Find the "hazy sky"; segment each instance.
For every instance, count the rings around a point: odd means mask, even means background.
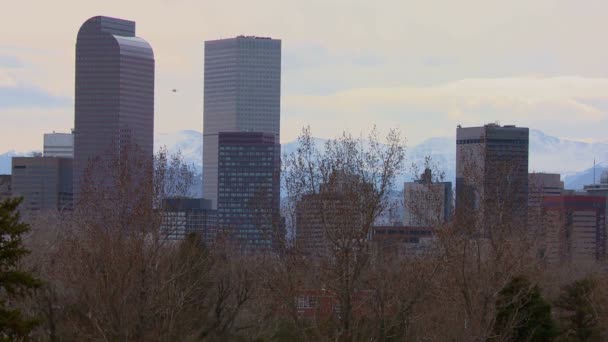
[[[0,151],[42,149],[42,133],[54,130],[67,131],[73,126],[74,60],[76,34],[81,24],[91,16],[104,15],[137,21],[137,34],[152,44],[156,59],[156,87],[155,128],[158,133],[187,129],[202,130],[203,86],[203,44],[205,40],[232,37],[240,34],[266,36],[283,39],[282,114],[282,139],[287,142],[295,138],[303,125],[311,125],[314,136],[332,137],[346,130],[357,133],[376,124],[381,130],[399,126],[412,145],[432,136],[454,135],[456,124],[475,125],[496,121],[539,129],[554,136],[589,141],[608,140],[608,47],[605,36],[608,31],[608,0],[431,0],[419,1],[397,0],[145,0],[92,0],[0,0]]]

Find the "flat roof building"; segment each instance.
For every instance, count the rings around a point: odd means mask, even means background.
[[[53,132],[44,134],[43,156],[50,157],[55,157],[74,158],[74,137],[72,133],[57,133]]]
[[[418,180],[404,183],[404,218],[403,223],[405,226],[422,227],[433,227],[448,222],[452,216],[453,198],[452,183],[433,181],[431,170],[427,168]]]
[[[235,38],[205,41],[204,79],[203,158],[203,196],[211,200],[215,209],[218,204],[218,140],[220,132],[260,132],[272,134],[277,145],[280,141],[280,99],[281,77],[281,40],[248,36],[239,36]]]
[[[183,240],[188,234],[197,234],[207,243],[211,242],[215,234],[217,219],[217,212],[211,208],[211,201],[203,198],[170,198],[164,200],[162,205],[163,215],[163,221],[161,227],[161,232],[171,240]]]
[[[501,229],[523,227],[527,226],[528,174],[529,129],[510,125],[501,126],[496,124],[488,124],[481,127],[457,127],[456,174],[456,212],[457,218],[463,226],[467,226],[471,229],[489,234],[494,227],[503,226]],[[502,214],[509,215],[498,215],[500,210]]]
[[[218,157],[218,192],[217,220],[219,233],[225,234],[247,251],[263,251],[273,249],[278,240],[284,236],[284,228],[280,214],[280,145],[276,142],[274,134],[259,132],[220,132],[218,138]]]
[[[24,199],[21,205],[22,209],[28,211],[39,211],[54,210],[63,211],[72,209],[72,198],[73,194],[72,185],[72,179],[73,165],[72,158],[50,157],[12,157],[12,196],[22,196]]]

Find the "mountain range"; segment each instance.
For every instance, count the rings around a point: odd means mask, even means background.
[[[530,172],[539,172],[560,173],[567,189],[581,189],[584,185],[593,183],[594,168],[593,163],[597,161],[595,169],[596,181],[603,171],[608,171],[608,142],[590,143],[559,138],[547,135],[538,130],[530,130],[530,161],[529,166]],[[452,182],[455,177],[455,137],[432,137],[419,144],[407,148],[407,168],[405,172],[404,180],[411,177],[415,169],[408,166],[413,165],[423,166],[426,156],[431,158],[433,164],[445,173],[445,179]],[[155,150],[165,145],[170,154],[180,151],[185,161],[193,166],[197,173],[202,173],[202,133],[194,130],[184,130],[171,133],[160,133],[155,136]],[[13,151],[8,151],[0,155],[0,174],[10,174],[11,157],[30,155],[35,151],[20,152]],[[283,154],[289,154],[297,149],[298,144],[297,140],[282,144]],[[319,147],[326,139],[314,138]]]

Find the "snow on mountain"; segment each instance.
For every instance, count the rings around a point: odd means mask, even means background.
[[[596,177],[598,179],[603,170],[608,170],[608,142],[590,143],[559,138],[547,135],[537,130],[530,130],[530,171],[539,172],[550,172],[562,174],[567,188],[580,189],[585,185],[593,182],[593,160],[597,160]],[[403,180],[411,178],[414,172],[410,165],[415,164],[422,169],[426,156],[430,157],[433,164],[445,173],[445,180],[453,182],[455,177],[455,137],[435,137],[426,140],[417,145],[407,147],[407,166]],[[165,145],[170,153],[181,151],[183,157],[186,162],[193,165],[198,173],[202,173],[202,149],[203,141],[201,132],[193,130],[185,130],[176,132],[156,134],[155,139],[155,151]],[[22,156],[31,154],[31,152],[21,152],[9,151],[0,155],[0,174],[10,173],[11,157],[16,156]],[[287,154],[296,151],[299,142],[295,141],[282,144],[282,153]],[[328,139],[314,138],[315,143],[320,149]]]
[[[13,150],[7,152],[6,153],[0,154],[0,174],[11,174],[11,171],[12,157],[28,156],[35,152],[39,152],[40,151],[21,152],[17,152]]]
[[[190,130],[184,130],[172,133],[160,133],[155,136],[154,143],[154,148],[157,152],[161,147],[165,146],[170,154],[174,154],[180,151],[185,162],[193,165],[196,171],[202,172],[202,158],[203,136],[201,132]]]

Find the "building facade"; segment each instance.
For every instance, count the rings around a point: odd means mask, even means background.
[[[212,242],[215,233],[217,222],[217,218],[216,211],[211,209],[211,201],[203,198],[171,198],[163,200],[163,221],[161,227],[161,232],[166,235],[169,240],[183,240],[188,235],[193,233],[198,235],[206,242]]]
[[[404,185],[404,216],[403,223],[405,226],[420,227],[433,227],[448,222],[452,216],[453,202],[452,182],[434,182],[432,178],[432,173],[430,169],[425,169],[419,180],[412,182],[406,182]]]
[[[273,134],[276,142],[280,142],[280,99],[281,77],[281,41],[275,39],[245,36],[240,36],[235,38],[209,41],[205,42],[203,154],[203,196],[212,200],[215,209],[218,204],[218,141],[220,132],[261,132]]]
[[[12,195],[24,197],[21,208],[26,211],[39,211],[54,210],[63,211],[72,209],[72,199],[73,193],[72,186],[73,158],[49,157],[12,157]]]
[[[489,234],[493,227],[503,226],[518,227],[526,226],[527,222],[529,129],[507,125],[489,124],[481,127],[457,127],[456,174],[456,215],[463,225],[475,227],[473,229]],[[497,223],[496,217],[502,217],[506,219]],[[473,216],[475,221],[464,222]],[[509,214],[498,216],[498,211]]]
[[[10,198],[12,193],[11,186],[11,180],[12,176],[10,175],[0,175],[0,201]]]
[[[218,204],[217,209],[219,234],[225,234],[244,248],[250,250],[268,250],[274,247],[284,228],[280,215],[280,145],[276,142],[274,134],[259,132],[220,132],[218,138]]]
[[[135,22],[131,21],[100,16],[88,19],[81,27],[78,33],[76,45],[75,98],[74,150],[74,191],[78,194],[85,170],[93,159],[119,155],[120,150],[129,147],[134,149],[146,159],[152,160],[153,152],[154,100],[154,74],[155,62],[152,48],[145,40],[135,35]]]
[[[606,197],[590,196],[582,194],[567,194],[569,195],[553,196],[543,198],[543,207],[546,212],[546,234],[544,256],[547,262],[557,264],[566,262],[583,263],[591,263],[605,258],[606,254]]]
[[[69,133],[46,133],[44,135],[43,156],[48,157],[53,157],[74,158],[74,138],[73,134]]]

